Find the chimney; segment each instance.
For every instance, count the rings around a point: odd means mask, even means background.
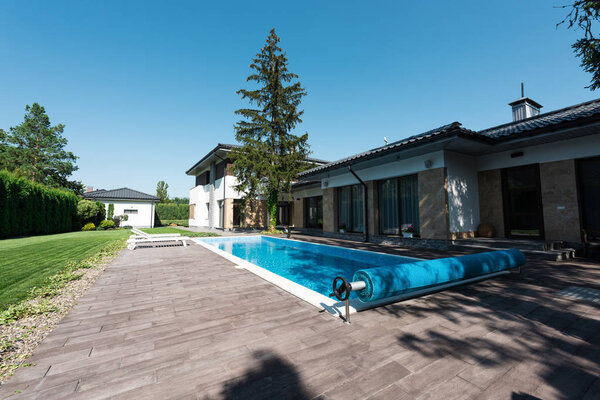
[[[521,97],[518,99],[508,104],[512,107],[513,122],[519,121],[528,118],[536,116],[540,114],[540,110],[543,106],[533,100],[529,98],[524,96],[524,85],[525,84],[521,83]]]
[[[91,192],[93,191],[93,187],[91,186],[87,186],[86,189],[86,194],[87,192]]]

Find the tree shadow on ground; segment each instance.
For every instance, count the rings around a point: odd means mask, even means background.
[[[398,303],[378,310],[380,314],[403,318],[440,318],[440,324],[424,330],[411,331],[409,327],[397,336],[398,343],[403,347],[432,358],[452,356],[487,371],[494,369],[505,372],[521,364],[522,372],[531,381],[540,381],[534,389],[549,390],[560,398],[582,398],[600,374],[600,307],[590,302],[580,301],[557,295],[557,291],[571,285],[598,286],[600,271],[575,264],[554,264],[530,262],[522,274],[462,287],[420,299],[407,304]],[[533,399],[538,398],[519,389],[519,383],[513,383],[515,391],[511,394],[513,399]],[[499,373],[497,379],[501,379],[503,375]]]
[[[273,352],[265,351],[255,351],[253,356],[257,363],[257,365],[249,369],[240,377],[226,383],[223,387],[220,398],[229,400],[252,399],[297,399],[299,400],[310,399],[314,397],[304,386],[297,370],[293,365]]]

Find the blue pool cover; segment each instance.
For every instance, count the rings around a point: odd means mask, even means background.
[[[481,276],[518,267],[526,262],[525,257],[521,251],[514,249],[475,254],[464,256],[406,263],[390,266],[362,269],[355,272],[352,281],[364,281],[366,285],[365,289],[357,292],[359,299],[364,302],[387,298],[434,286]]]

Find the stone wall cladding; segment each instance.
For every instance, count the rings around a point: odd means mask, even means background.
[[[449,239],[449,224],[448,201],[447,186],[446,167],[422,171],[418,173],[420,234],[423,239],[432,239],[445,240]]]
[[[580,241],[580,228],[579,209],[577,191],[575,163],[573,159],[561,161],[542,163],[540,165],[540,175],[544,222],[545,240],[560,240],[570,242],[576,242]]]
[[[378,194],[377,181],[366,181],[368,199],[367,203],[368,221],[368,231],[370,235],[379,233],[379,215]]]
[[[336,192],[335,188],[324,188],[323,191],[323,231],[332,232],[336,231],[335,217],[337,213],[336,212],[335,202],[336,198]]]
[[[495,231],[494,237],[505,237],[504,216],[501,177],[501,169],[495,169],[493,170],[483,171],[478,173],[479,200],[480,214],[480,222],[483,224],[489,224],[493,226]]]
[[[267,215],[266,200],[253,200],[248,202],[245,211],[245,227],[252,228],[263,228],[267,226],[268,219]]]
[[[293,204],[292,225],[293,225],[298,228],[303,228],[304,226],[304,199],[300,198],[302,199],[294,199]]]

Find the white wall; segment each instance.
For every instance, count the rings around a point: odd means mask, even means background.
[[[311,188],[308,188],[296,190],[293,191],[293,198],[295,199],[311,197],[318,196],[322,196],[323,194],[323,190],[319,187],[315,187]]]
[[[596,134],[578,138],[565,140],[557,142],[527,147],[519,148],[508,151],[480,156],[477,159],[477,170],[482,171],[524,165],[588,157],[600,155],[600,135]],[[523,150],[524,156],[511,159],[510,154]]]
[[[128,225],[133,227],[142,228],[154,227],[155,206],[153,202],[145,201],[137,201],[129,200],[125,201],[115,200],[102,200],[101,202],[105,204],[106,211],[108,212],[108,205],[112,203],[114,206],[114,216],[117,216],[125,214],[124,210],[137,210],[137,214],[128,214],[128,220],[120,223],[124,226]]]
[[[476,166],[477,162],[476,158],[471,156],[446,151],[444,155],[444,160],[447,171],[448,193],[449,218],[450,232],[467,232],[476,231],[480,221],[479,212],[478,183],[478,179]]]
[[[363,181],[378,180],[412,174],[422,171],[426,169],[424,164],[427,159],[432,163],[430,168],[439,168],[444,166],[444,152],[442,150],[402,160],[399,160],[364,169],[353,168],[355,172]],[[339,187],[358,183],[356,179],[349,171],[341,175],[322,179],[322,187]],[[324,185],[327,181],[327,186]]]
[[[205,227],[209,226],[208,219],[208,210],[206,205],[209,201],[209,185],[200,185],[191,189],[189,195],[190,200],[190,204],[195,204],[195,208],[194,219],[189,218],[189,225],[192,226]]]

